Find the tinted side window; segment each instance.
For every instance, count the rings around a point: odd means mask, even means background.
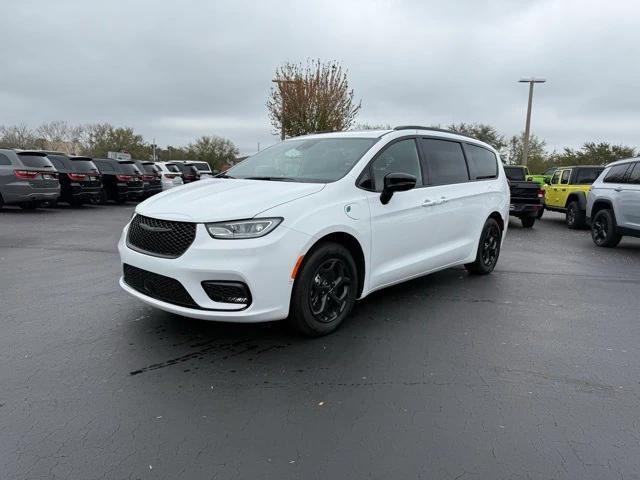
[[[576,173],[576,177],[573,183],[576,184],[592,184],[598,177],[603,170],[603,168],[579,168]]]
[[[629,164],[624,164],[618,165],[612,167],[605,177],[603,181],[605,183],[624,183],[624,177],[629,167]]]
[[[5,155],[0,153],[0,165],[12,165],[12,163],[10,159]]]
[[[561,179],[560,183],[563,184],[568,184],[571,172],[571,170],[563,170],[561,175]]]
[[[465,147],[469,164],[471,179],[478,180],[496,178],[498,170],[496,157],[494,153],[484,148],[474,145],[466,144]]]
[[[382,192],[384,184],[384,177],[389,173],[406,173],[415,176],[417,180],[416,186],[423,186],[421,168],[415,140],[411,139],[397,141],[384,150],[378,155],[371,165],[371,173],[373,177],[373,183],[372,187],[375,191]]]
[[[432,139],[420,139],[422,150],[424,154],[426,162],[430,185],[439,185],[460,183],[469,181],[469,175],[461,144],[457,142],[451,141]]]
[[[638,162],[634,164],[628,178],[628,183],[633,184],[640,184],[640,162]]]
[[[559,182],[560,173],[559,171],[555,171],[551,179],[551,184],[558,184]]]

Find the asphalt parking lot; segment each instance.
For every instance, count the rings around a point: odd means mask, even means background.
[[[586,231],[567,231],[559,214],[549,214],[530,231],[513,221],[496,271],[490,277],[470,277],[461,269],[452,269],[380,292],[359,303],[348,323],[332,336],[313,340],[296,337],[279,323],[245,326],[194,321],[151,309],[122,292],[117,284],[120,268],[115,243],[134,205],[28,211],[6,208],[0,212],[0,479],[215,479],[302,478],[445,479],[560,478],[583,479],[640,478],[640,239],[624,239],[617,250],[597,249]]]

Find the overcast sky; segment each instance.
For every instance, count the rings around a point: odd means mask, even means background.
[[[505,0],[427,1],[374,0],[224,1],[102,1],[0,0],[4,19],[0,47],[0,125],[23,123],[33,127],[43,122],[59,119],[75,123],[104,122],[131,127],[161,145],[182,145],[201,135],[214,134],[231,138],[245,154],[278,141],[267,118],[265,103],[275,68],[285,61],[303,61],[309,58],[338,59],[349,72],[350,83],[363,106],[358,121],[391,124],[445,124],[464,121],[490,123],[509,136],[523,130],[528,87],[516,82],[521,76],[544,76],[548,82],[535,88],[532,132],[546,140],[549,147],[577,146],[590,139],[640,146],[640,2],[634,0],[580,1]]]

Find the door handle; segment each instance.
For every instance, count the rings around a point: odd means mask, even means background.
[[[422,204],[423,207],[429,207],[443,204],[447,202],[447,200],[444,196],[437,200],[432,200],[426,199]]]
[[[566,192],[566,188],[564,188],[560,190],[564,192],[565,190]]]
[[[614,187],[614,191],[619,192],[620,192],[624,189],[620,187],[616,187],[615,189]]]

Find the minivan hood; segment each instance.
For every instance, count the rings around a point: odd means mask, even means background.
[[[172,189],[154,196],[139,204],[135,210],[139,214],[155,218],[168,220],[198,222],[198,223],[251,218],[263,211],[274,207],[321,191],[325,185],[316,183],[300,183],[275,181],[213,178],[202,180]]]

